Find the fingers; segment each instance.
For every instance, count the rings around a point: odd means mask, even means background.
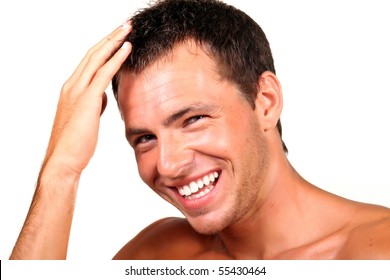
[[[130,53],[131,51],[131,45],[129,42],[125,42],[121,47],[108,62],[97,71],[90,85],[91,90],[93,88],[96,92],[103,91],[106,89],[112,78],[119,69]]]
[[[88,86],[92,80],[99,68],[103,66],[113,55],[120,47],[123,43],[126,37],[131,31],[131,26],[129,22],[124,23],[124,24],[117,28],[110,34],[104,38],[97,44],[89,50],[72,75],[67,82],[72,87],[76,86],[81,90]]]
[[[125,28],[121,28],[118,33],[112,36],[107,37],[106,42],[102,44],[99,48],[90,55],[88,60],[84,68],[82,77],[80,75],[79,84],[82,88],[83,87],[90,84],[95,75],[97,70],[101,68],[113,55],[120,47],[123,44],[125,37],[128,33],[130,29],[130,26],[126,26]],[[121,54],[128,53],[123,51],[123,49],[119,49]],[[123,62],[123,60],[117,60],[116,58],[115,62]],[[110,80],[115,73],[108,79]],[[129,48],[124,49],[128,50]]]
[[[132,27],[128,23],[116,29],[108,36],[90,49],[72,75],[64,85],[61,91],[54,123],[45,162],[48,162],[50,157],[52,162],[61,163],[62,168],[67,171],[78,177],[87,165],[95,150],[97,143],[100,121],[100,117],[104,110],[107,103],[107,99],[105,91],[111,80],[131,52],[131,43],[124,42]]]

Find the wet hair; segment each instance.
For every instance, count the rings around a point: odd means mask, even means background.
[[[274,63],[269,43],[260,26],[251,18],[240,10],[219,0],[157,0],[144,9],[138,10],[131,19],[133,30],[126,39],[132,43],[132,52],[113,78],[112,83],[113,92],[116,99],[118,98],[118,91],[119,77],[123,72],[140,73],[151,64],[172,52],[173,48],[179,44],[193,40],[200,46],[215,60],[220,76],[236,84],[248,102],[254,107],[259,84],[259,77],[263,72],[268,71],[275,73]],[[287,148],[282,139],[282,131],[280,119],[277,125],[284,151],[287,152]]]

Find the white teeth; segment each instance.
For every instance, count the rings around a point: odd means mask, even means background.
[[[199,179],[196,181],[191,182],[189,185],[186,185],[180,188],[178,188],[179,194],[186,197],[187,198],[191,199],[195,199],[201,197],[210,192],[210,191],[213,187],[213,185],[210,185],[211,182],[214,182],[216,178],[218,178],[219,174],[217,172],[213,172],[212,174],[204,176],[203,179]],[[206,188],[199,193],[195,194],[197,192],[205,186],[210,186],[211,187]]]
[[[188,196],[191,195],[191,191],[189,187],[188,186],[184,186],[183,188],[184,192],[184,195]]]
[[[203,181],[204,185],[208,186],[210,184],[210,180],[208,176],[204,176]]]
[[[191,200],[193,199],[197,199],[205,195],[210,192],[213,188],[215,186],[209,186],[211,187],[207,188],[203,191],[202,191],[198,194],[194,194],[190,196],[186,196],[186,198]]]
[[[198,191],[198,184],[195,182],[191,182],[190,185],[190,189],[192,193],[194,193]]]

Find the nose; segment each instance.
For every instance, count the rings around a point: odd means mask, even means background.
[[[184,138],[177,135],[176,136],[166,137],[160,137],[158,144],[158,157],[157,168],[160,175],[161,176],[173,179],[184,175],[189,168],[194,158],[194,152],[187,146]]]

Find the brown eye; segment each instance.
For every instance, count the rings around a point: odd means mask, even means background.
[[[186,120],[185,125],[188,125],[194,123],[199,120],[204,118],[206,116],[204,115],[197,115],[199,116],[195,116],[190,118]]]
[[[156,139],[156,136],[151,134],[146,134],[148,135],[144,135],[137,138],[135,142],[136,145],[139,144],[147,143],[152,140]]]

